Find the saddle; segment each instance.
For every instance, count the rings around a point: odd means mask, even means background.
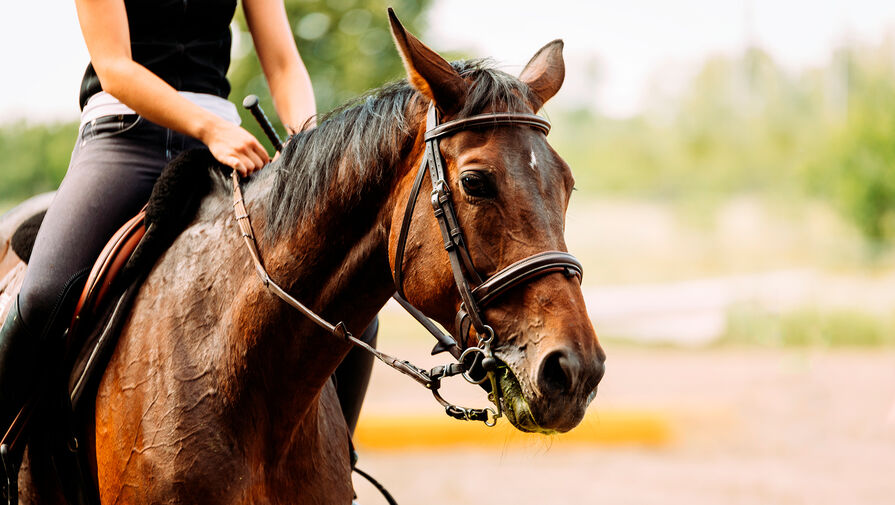
[[[42,444],[41,448],[50,452],[69,503],[98,503],[95,489],[85,489],[88,480],[95,484],[95,458],[78,440],[89,439],[96,388],[117,341],[118,334],[141,283],[161,255],[194,218],[200,203],[211,187],[209,172],[201,168],[221,166],[206,148],[184,152],[166,167],[153,189],[149,202],[137,215],[130,219],[113,235],[98,257],[79,296],[74,314],[66,332],[60,375],[43,394],[27,403],[0,441],[12,454],[23,450],[33,423],[33,412],[40,409],[42,418],[52,413],[54,419],[68,420],[52,427],[63,431],[45,439],[62,443]],[[34,244],[34,240],[45,213],[41,212],[26,220],[13,235],[9,245],[23,262],[7,274],[0,282],[1,297],[18,291]],[[4,300],[0,297],[0,312],[4,311]]]

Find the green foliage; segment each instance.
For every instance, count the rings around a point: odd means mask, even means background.
[[[78,123],[38,125],[28,125],[22,122],[0,126],[0,202],[16,202],[38,193],[56,189],[67,168],[77,134]]]
[[[740,306],[733,309],[728,313],[727,326],[723,337],[718,341],[718,345],[745,345],[767,347],[859,347],[891,345],[895,344],[895,334],[891,330],[895,319],[877,316],[863,312],[844,310],[828,310],[804,309],[782,314],[776,314],[746,306]]]
[[[420,33],[425,10],[432,0],[286,0],[285,3],[299,49],[312,78],[319,111],[325,111],[367,90],[403,76],[403,67],[391,40],[386,11],[388,5],[393,6],[404,24],[412,31]],[[0,205],[7,206],[34,194],[56,188],[64,175],[77,134],[77,123],[33,125],[21,122],[0,126]],[[271,116],[275,116],[269,92],[240,13],[237,20],[244,33],[236,35],[243,43],[242,56],[234,59],[229,76],[232,84],[231,98],[239,104],[245,95],[253,93],[262,98],[262,105]],[[265,138],[254,119],[240,108],[244,125],[260,139]]]
[[[392,42],[386,8],[392,5],[405,27],[419,35],[422,28],[423,15],[431,0],[285,0],[288,17],[292,22],[296,43],[312,80],[318,112],[323,113],[370,89],[404,76],[403,66]],[[229,76],[232,86],[231,99],[239,103],[248,94],[258,95],[265,110],[273,117],[273,104],[256,55],[252,49],[233,62]],[[260,138],[265,138],[253,118],[241,110],[243,125]],[[246,31],[244,19],[240,15],[239,24],[243,30],[238,38],[246,44],[250,44],[251,38]],[[280,132],[284,131],[276,122]]]
[[[855,52],[843,52],[840,56],[847,69],[847,115],[844,122],[835,128],[827,144],[811,168],[809,179],[817,192],[834,200],[865,236],[877,243],[890,242],[895,236],[895,66],[893,62],[895,47],[888,43],[875,51]]]
[[[567,110],[548,104],[554,126],[550,141],[572,167],[581,198],[608,194],[663,199],[701,210],[734,194],[749,193],[795,201],[803,197],[824,199],[836,205],[870,241],[881,244],[895,240],[895,37],[876,47],[856,47],[836,52],[826,66],[799,73],[787,72],[760,50],[750,50],[734,58],[717,57],[706,61],[682,92],[672,97],[654,92],[643,115],[623,120],[605,117],[589,109]],[[285,0],[299,49],[311,75],[319,112],[325,112],[371,88],[403,76],[402,65],[389,37],[385,0]],[[75,136],[75,125],[30,126],[18,123],[0,128],[0,200],[12,200],[55,187],[64,172]],[[240,56],[235,56],[230,75],[234,102],[251,92],[260,96],[267,112],[274,110],[243,20],[239,20]],[[425,11],[432,0],[393,0],[392,4],[409,29],[420,34]],[[260,138],[264,138],[253,119],[242,110],[244,125]]]
[[[837,51],[826,66],[797,74],[787,73],[763,52],[753,49],[736,58],[717,58],[707,61],[681,95],[654,102],[643,116],[622,120],[606,118],[587,111],[560,112],[555,121],[554,145],[572,166],[581,192],[587,194],[620,194],[669,200],[686,203],[719,201],[737,193],[752,193],[791,200],[805,197],[825,199],[835,205],[871,243],[884,244],[895,238],[895,39],[891,38],[878,47],[863,47]]]
[[[684,201],[696,198],[721,198],[738,193],[792,193],[802,186],[801,169],[810,153],[823,141],[826,108],[822,97],[814,96],[811,83],[789,76],[761,51],[751,51],[736,59],[718,58],[708,61],[681,95],[670,100],[653,103],[643,116],[621,120],[597,116],[584,111],[561,115],[555,120],[556,132],[553,142],[572,167],[582,193],[623,194]]]

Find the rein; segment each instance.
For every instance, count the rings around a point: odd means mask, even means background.
[[[557,272],[582,279],[581,263],[571,254],[561,251],[546,251],[523,258],[483,280],[474,267],[463,236],[448,186],[444,160],[439,147],[439,139],[462,130],[503,126],[525,126],[538,129],[547,135],[551,123],[538,115],[522,113],[485,113],[440,124],[437,111],[431,102],[427,114],[424,156],[410,192],[398,238],[394,268],[395,300],[435,337],[438,342],[432,353],[448,351],[458,362],[434,367],[428,371],[378,350],[352,335],[343,322],[332,324],[290,295],[273,280],[264,267],[241,191],[238,173],[234,169],[232,178],[235,218],[257,273],[265,287],[330,334],[362,348],[387,365],[407,375],[430,390],[449,416],[463,420],[479,421],[493,427],[504,411],[497,373],[499,363],[492,350],[494,331],[485,321],[481,309],[513,287],[541,276]],[[426,316],[406,300],[403,293],[403,258],[414,208],[427,171],[432,184],[431,204],[439,226],[462,303],[455,319],[458,340],[444,333]],[[479,384],[489,392],[488,398],[496,406],[482,409],[461,407],[448,402],[439,393],[442,379],[460,375],[472,384]],[[470,347],[465,343],[472,329],[477,334],[477,345]]]
[[[343,322],[331,324],[292,296],[282,288],[270,277],[263,264],[245,205],[239,183],[238,172],[232,171],[232,177],[235,217],[257,273],[265,287],[282,300],[333,336],[351,343],[362,348],[387,365],[405,374],[432,391],[435,398],[445,408],[447,413],[455,418],[480,421],[492,427],[496,422],[496,415],[492,409],[473,409],[456,406],[444,399],[439,392],[442,378],[463,374],[465,370],[457,363],[438,366],[427,371],[414,365],[408,361],[399,359],[382,352],[354,336]]]

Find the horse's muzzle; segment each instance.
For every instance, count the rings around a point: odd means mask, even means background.
[[[589,403],[595,396],[597,386],[605,372],[605,356],[601,351],[590,356],[577,352],[570,346],[561,346],[545,352],[540,362],[533,370],[532,380],[535,391],[534,399],[530,402],[533,418],[544,431],[566,432],[579,424]]]
[[[508,364],[507,371],[501,379],[503,398],[509,420],[520,430],[547,434],[569,431],[580,423],[589,404],[595,397],[597,386],[603,376],[605,356],[600,348],[589,355],[577,353],[570,346],[557,346],[542,353],[540,359],[531,367],[517,361],[515,366]],[[527,376],[522,370],[531,370]]]

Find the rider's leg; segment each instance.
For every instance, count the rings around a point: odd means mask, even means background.
[[[58,345],[60,333],[72,316],[73,305],[86,274],[106,242],[121,224],[138,212],[148,198],[155,180],[168,161],[187,145],[194,146],[199,142],[133,117],[110,116],[85,125],[79,134],[68,171],[49,209],[38,233],[11,325],[3,324],[0,351],[0,389],[2,393],[1,430],[5,430],[14,415],[31,392],[33,381],[19,376],[17,371],[27,371],[35,376],[45,375],[47,363],[41,358]]]
[[[350,431],[353,435],[368,385],[374,359],[372,355],[363,349],[354,347],[335,371],[337,391],[341,407]],[[379,328],[378,318],[374,318],[359,338],[365,342],[375,347]]]
[[[64,292],[73,291],[70,285],[84,282],[78,275],[86,275],[106,242],[125,221],[136,214],[146,202],[156,180],[167,162],[167,130],[132,116],[108,116],[82,127],[67,173],[39,229],[20,295],[20,307],[25,320],[41,339],[47,338],[52,329],[50,322],[70,317],[73,307],[65,307]]]

